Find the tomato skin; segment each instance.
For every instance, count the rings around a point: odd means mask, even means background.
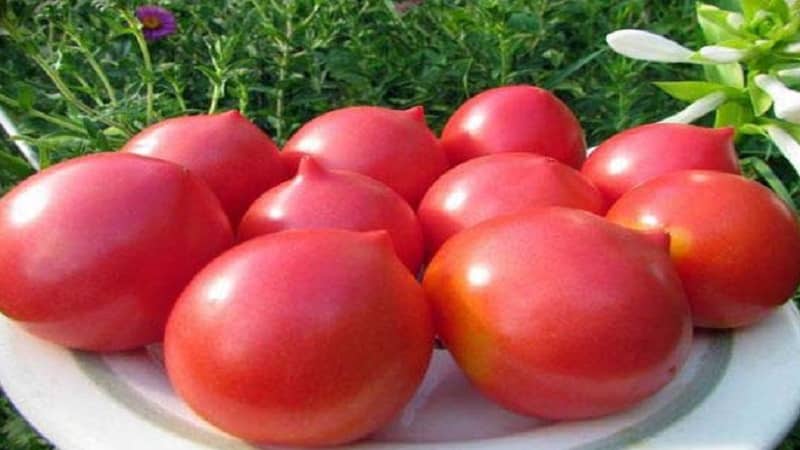
[[[332,228],[357,231],[388,230],[399,259],[416,275],[422,261],[423,253],[423,240],[421,227],[415,213],[401,197],[385,185],[368,177],[350,172],[330,171],[317,164],[311,157],[306,156],[300,164],[298,175],[270,190],[257,199],[245,215],[239,227],[239,240],[243,241],[260,235],[288,229]]]
[[[589,418],[617,412],[649,396],[672,379],[689,354],[692,332],[688,304],[666,250],[643,236],[584,211],[557,207],[545,207],[488,221],[461,232],[445,243],[428,267],[422,284],[433,306],[436,329],[449,350],[475,386],[492,400],[515,412],[555,420]]]
[[[631,228],[663,230],[670,235],[672,257],[688,295],[695,325],[714,328],[729,328],[745,326],[756,322],[791,297],[800,282],[800,231],[794,214],[773,192],[758,183],[736,175],[710,171],[683,171],[667,174],[647,182],[623,195],[607,214],[609,220]]]
[[[266,134],[237,111],[233,110],[218,114],[189,116],[167,119],[144,129],[125,144],[121,151],[168,160],[186,167],[205,181],[220,200],[234,228],[251,203],[262,193],[286,179],[288,175],[279,155],[277,147]]]
[[[428,252],[432,255],[446,240],[459,231],[495,217],[518,212],[538,206],[561,206],[582,209],[598,214],[604,214],[606,208],[604,199],[594,186],[574,169],[553,159],[529,153],[500,153],[472,159],[451,169],[439,178],[429,189],[419,206],[418,213],[426,237]]]
[[[616,134],[604,142],[588,157],[581,170],[584,175],[592,181],[607,199],[610,205],[626,192],[644,182],[664,174],[681,170],[698,169],[713,170],[737,174],[741,172],[733,141],[734,133],[733,128],[708,128],[684,124],[662,123],[655,123],[635,127]]]
[[[382,182],[400,194],[412,207],[416,207],[426,190],[448,167],[448,163],[437,139],[426,125],[423,108],[419,106],[406,110],[394,110],[380,107],[358,106],[333,110],[315,118],[301,127],[284,146],[282,157],[285,163],[295,168],[303,154],[313,155],[318,163],[329,169],[345,170],[363,174]]]
[[[502,152],[529,152],[551,157],[575,168],[579,168],[585,158],[586,147],[583,132],[579,122],[569,108],[549,91],[531,85],[516,85],[489,89],[469,99],[457,109],[445,125],[441,137],[441,142],[450,162],[454,165],[475,157]]]
[[[305,446],[335,445],[360,439],[391,420],[411,397],[423,377],[432,352],[433,330],[430,312],[421,287],[395,256],[385,231],[362,233],[339,230],[290,230],[255,238],[229,250],[200,272],[183,293],[170,316],[165,339],[165,358],[168,374],[179,395],[201,416],[229,433],[253,442]]]
[[[233,243],[232,230],[218,201],[203,182],[176,164],[131,154],[107,153],[80,157],[54,166],[24,181],[0,200],[0,303],[3,313],[21,324],[34,334],[64,346],[86,350],[107,351],[131,349],[162,340],[167,315],[179,293],[197,271]]]

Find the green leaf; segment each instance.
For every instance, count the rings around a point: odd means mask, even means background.
[[[16,156],[10,154],[4,151],[0,151],[0,170],[5,170],[16,176],[21,177],[28,176],[34,172],[33,168],[30,167],[25,160]]]
[[[739,102],[727,102],[719,107],[716,113],[714,127],[716,128],[728,126],[731,126],[738,129],[742,125],[746,124],[752,121],[753,117],[752,108],[748,105],[746,106]]]
[[[716,83],[697,81],[680,81],[678,82],[654,82],[656,86],[674,98],[688,102],[692,102],[709,94],[722,91],[729,98],[740,96],[740,90]]]
[[[732,87],[742,89],[745,87],[745,81],[742,66],[738,63],[733,63],[729,64],[707,64],[703,66],[706,77],[710,82],[721,84]]]
[[[753,112],[756,117],[760,117],[768,111],[772,105],[773,102],[771,97],[767,93],[757,86],[753,79],[757,73],[753,72],[748,75],[748,91],[751,103],[753,108]]]
[[[506,22],[506,26],[510,29],[514,31],[526,33],[535,33],[540,30],[540,25],[538,17],[530,13],[516,12],[517,13],[512,13]]]
[[[602,47],[602,48],[578,60],[560,71],[555,73],[550,79],[546,81],[543,85],[553,89],[557,88],[561,83],[584,66],[595,59],[603,53],[607,51],[607,47]]]
[[[741,5],[746,21],[751,22],[755,17],[759,10],[765,10],[768,8],[770,1],[768,0],[741,0]]]
[[[764,180],[774,192],[796,212],[797,212],[797,206],[789,191],[780,179],[765,161],[756,157],[750,157],[742,162],[748,165],[758,174],[760,178]]]
[[[715,6],[698,2],[696,11],[698,23],[702,30],[707,41],[711,43],[716,43],[727,40],[739,39],[743,37],[743,32],[733,27],[730,23],[729,18],[737,14],[732,12],[723,10]]]
[[[35,92],[31,85],[23,84],[18,87],[17,100],[20,109],[24,111],[30,111],[34,105],[35,97]]]

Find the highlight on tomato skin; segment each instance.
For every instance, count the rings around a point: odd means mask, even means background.
[[[295,168],[304,154],[314,156],[317,162],[328,169],[352,171],[371,177],[389,186],[415,208],[427,189],[449,166],[447,159],[436,137],[426,125],[423,107],[417,106],[404,111],[372,106],[356,106],[332,110],[313,119],[302,126],[284,145],[281,158],[286,166]]]
[[[597,189],[578,171],[551,158],[529,153],[512,153],[508,152],[489,155],[471,159],[451,169],[440,177],[427,191],[418,209],[418,214],[426,237],[428,254],[432,255],[448,239],[457,232],[489,219],[522,211],[539,206],[561,206],[587,210],[596,214],[604,214],[606,209],[604,199]]]
[[[416,274],[420,267],[424,253],[422,230],[416,215],[404,199],[382,183],[357,173],[328,170],[316,163],[312,157],[304,156],[296,176],[268,191],[256,200],[245,215],[239,227],[239,240],[246,240],[261,235],[289,229],[336,228],[356,231],[387,230],[399,257],[412,273]]]
[[[35,335],[69,348],[96,351],[112,351],[133,349],[162,340],[168,314],[179,293],[197,271],[233,243],[233,234],[227,218],[218,201],[205,183],[178,165],[162,160],[124,153],[101,153],[76,158],[53,166],[27,179],[0,199],[0,310]]]
[[[423,287],[433,307],[436,331],[474,386],[496,403],[516,413],[554,420],[585,419],[619,412],[649,397],[673,379],[688,356],[691,346],[692,326],[688,303],[678,276],[661,239],[644,236],[585,211],[556,207],[544,207],[493,219],[460,232],[444,244],[432,260],[424,276]]]
[[[603,194],[610,205],[626,192],[640,184],[664,174],[681,170],[700,169],[742,174],[734,145],[734,129],[730,127],[720,128],[709,128],[685,124],[667,123],[654,123],[627,129],[611,137],[599,145],[586,160],[581,171]]]
[[[607,218],[616,223],[636,229],[659,229],[670,234],[670,252],[688,296],[695,326],[714,328],[738,328],[756,323],[790,298],[800,283],[800,229],[794,212],[772,191],[756,182],[737,175],[712,171],[689,170],[671,173],[651,180],[624,194],[607,213]]]
[[[144,129],[129,140],[120,151],[164,159],[184,166],[208,183],[221,202],[233,226],[237,225],[250,204],[265,191],[288,178],[288,174],[279,156],[278,148],[268,135],[235,110],[216,114],[175,117],[161,121]]]
[[[359,440],[389,422],[409,401],[422,380],[432,354],[433,332],[431,313],[420,285],[396,256],[386,231],[358,232],[328,229],[324,230],[289,230],[257,237],[231,249],[213,261],[197,275],[181,295],[169,319],[165,340],[165,359],[168,375],[177,392],[195,412],[222,430],[251,442],[281,445],[308,446],[336,445]]]
[[[551,157],[574,168],[579,168],[585,159],[586,149],[584,134],[580,124],[568,106],[547,90],[532,85],[513,85],[489,89],[470,98],[456,109],[445,125],[441,135],[442,146],[451,164],[455,165],[475,157],[504,152],[529,152]]]

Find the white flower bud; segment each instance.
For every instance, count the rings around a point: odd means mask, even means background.
[[[630,29],[625,29],[612,32],[606,36],[607,43],[616,53],[635,59],[648,61],[673,63],[678,62],[691,62],[690,57],[694,54],[691,50],[675,42],[660,35],[642,30]]]
[[[800,124],[800,92],[788,88],[784,84],[774,77],[762,74],[754,78],[756,85],[766,92],[772,99],[774,103],[773,108],[776,117],[794,123]]]
[[[742,50],[723,46],[712,45],[710,46],[705,46],[700,49],[698,53],[702,58],[708,61],[718,63],[732,63],[737,62],[747,56],[747,52]]]
[[[781,50],[787,53],[796,54],[800,54],[800,42],[796,42],[788,44]]]
[[[787,159],[797,173],[800,174],[800,145],[788,132],[776,125],[769,125],[765,127],[770,138],[775,144],[781,152]]]
[[[726,17],[726,21],[729,26],[735,29],[740,29],[744,26],[745,22],[745,18],[742,14],[734,12],[730,12]]]
[[[785,69],[777,71],[777,74],[780,78],[785,79],[796,81],[800,80],[800,67],[797,68]]]
[[[660,121],[662,123],[681,123],[686,124],[691,123],[698,119],[715,110],[726,101],[726,97],[724,93],[720,92],[715,92],[702,97],[695,101],[682,110],[675,114]]]

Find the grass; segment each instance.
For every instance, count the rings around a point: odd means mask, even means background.
[[[681,106],[647,82],[697,76],[696,66],[660,65],[627,60],[608,51],[603,38],[610,30],[627,27],[647,28],[695,47],[702,41],[693,18],[694,2],[682,0],[672,2],[545,0],[428,0],[400,15],[389,1],[340,2],[263,0],[199,1],[161,1],[178,19],[179,31],[169,38],[149,44],[143,42],[133,14],[134,2],[103,0],[43,1],[23,0],[10,3],[0,0],[0,83],[0,104],[12,114],[25,138],[39,150],[42,166],[92,151],[114,150],[134,132],[160,118],[237,108],[281,143],[303,123],[326,110],[353,104],[376,104],[400,108],[424,104],[430,126],[439,131],[452,110],[468,97],[491,86],[527,82],[551,89],[573,108],[585,128],[589,143],[596,143],[622,129],[668,116]],[[4,401],[0,405],[0,447],[12,450],[45,448]],[[757,156],[766,160],[796,200],[800,186],[783,160],[763,141],[740,142],[743,156]],[[0,140],[0,193],[32,173],[8,140]],[[800,427],[782,448],[800,448]]]

